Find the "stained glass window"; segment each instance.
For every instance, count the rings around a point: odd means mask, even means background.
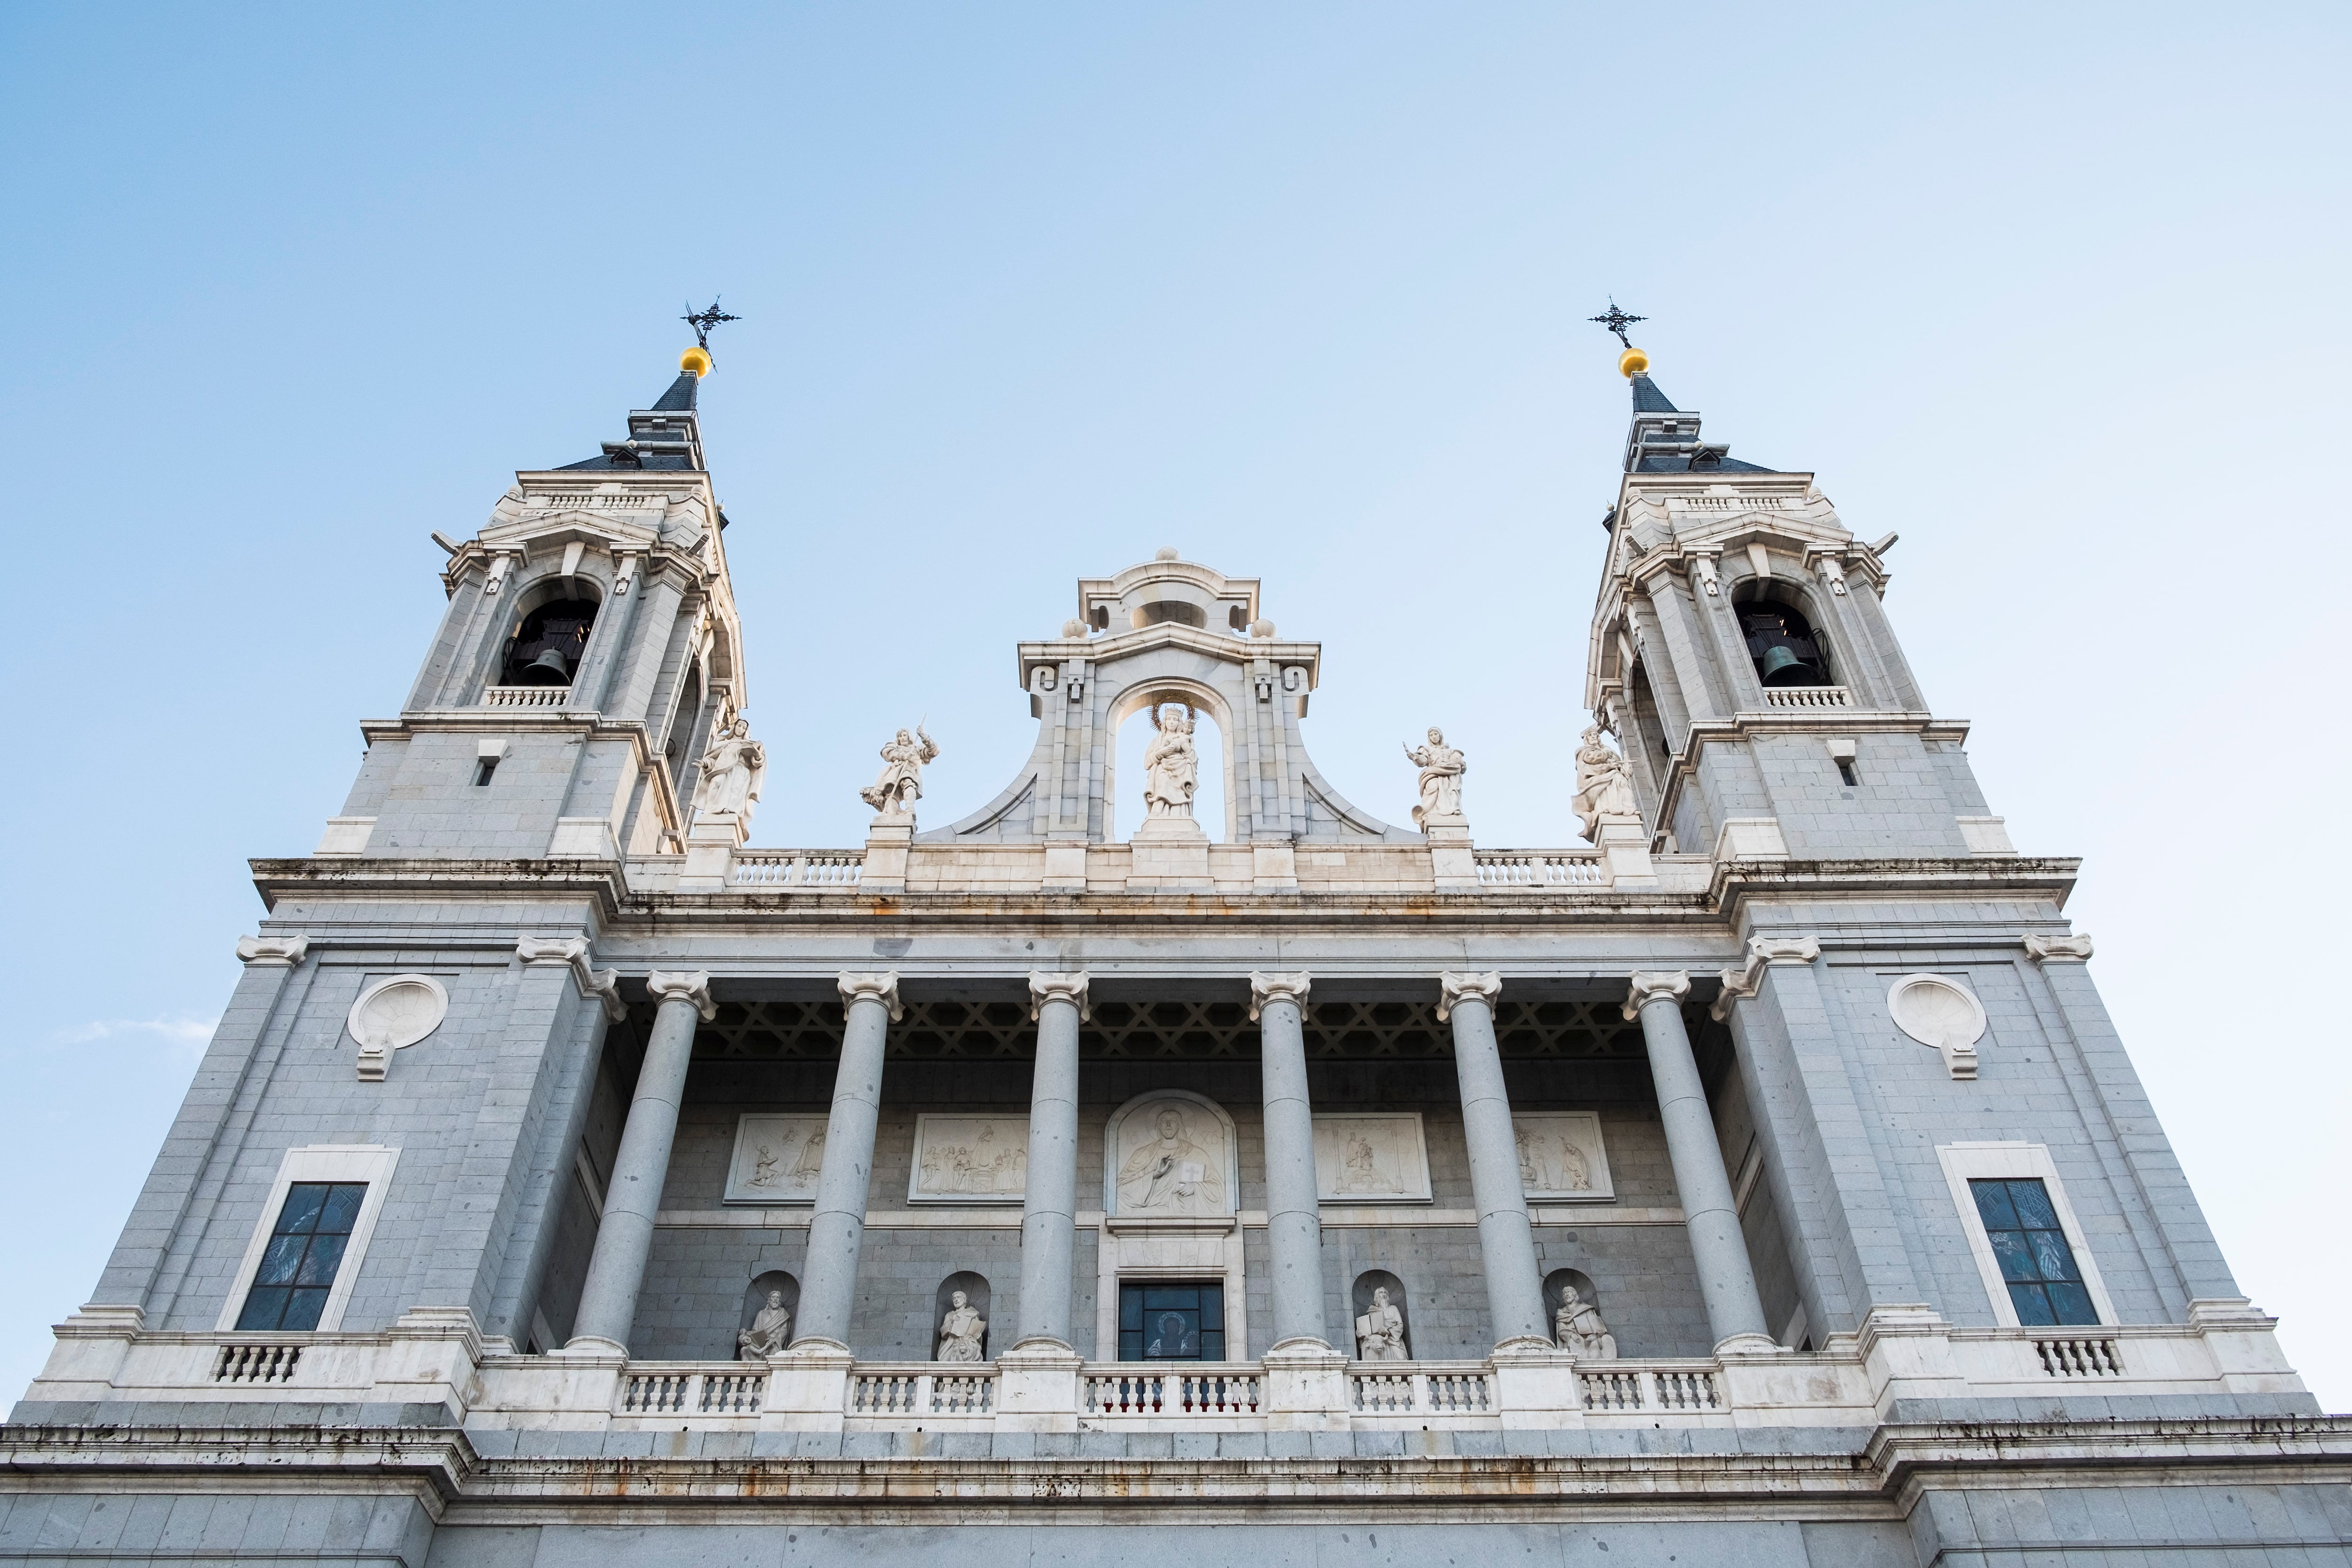
[[[304,1331],[316,1329],[337,1273],[367,1188],[364,1183],[295,1183],[290,1188],[236,1325],[239,1330]]]
[[[1226,1359],[1222,1283],[1122,1283],[1119,1300],[1119,1359],[1124,1362],[1173,1360],[1218,1362]]]
[[[2099,1321],[2071,1247],[2061,1226],[2043,1182],[2039,1179],[1978,1179],[1969,1184],[2021,1325],[2091,1325]]]

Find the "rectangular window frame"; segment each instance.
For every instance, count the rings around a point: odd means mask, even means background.
[[[1227,1326],[1228,1314],[1223,1293],[1225,1281],[1220,1277],[1207,1275],[1172,1278],[1144,1274],[1118,1280],[1119,1303],[1115,1322],[1115,1354],[1119,1364],[1179,1367],[1229,1363],[1233,1359]],[[1124,1309],[1129,1289],[1146,1290],[1153,1288],[1219,1291],[1217,1327],[1211,1331],[1205,1311],[1202,1319],[1202,1332],[1216,1331],[1226,1353],[1215,1357],[1181,1358],[1171,1357],[1128,1359],[1125,1352]],[[1147,1323],[1140,1331],[1147,1343],[1150,1328]],[[1142,1313],[1151,1310],[1139,1306]]]
[[[243,1331],[277,1336],[339,1331],[401,1152],[396,1148],[369,1145],[315,1145],[286,1152],[216,1323],[216,1332],[237,1332],[236,1327],[291,1187],[298,1182],[364,1183],[368,1188],[316,1329],[308,1331]]]
[[[2021,1322],[1969,1183],[1973,1179],[2042,1180],[2103,1328],[2119,1321],[2093,1254],[2046,1146],[2021,1142],[1984,1142],[1938,1145],[1937,1152],[1998,1324],[2011,1329],[2026,1327]]]

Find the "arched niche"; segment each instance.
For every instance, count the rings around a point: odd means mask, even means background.
[[[1157,704],[1188,706],[1196,716],[1195,750],[1203,753],[1198,721],[1204,720],[1215,729],[1214,758],[1202,755],[1202,795],[1206,795],[1213,766],[1217,795],[1217,822],[1204,819],[1196,795],[1194,819],[1213,841],[1232,842],[1238,833],[1234,767],[1236,746],[1232,706],[1217,689],[1191,679],[1152,676],[1124,689],[1109,708],[1110,747],[1107,748],[1104,787],[1107,808],[1107,842],[1128,842],[1146,820],[1145,779],[1139,763],[1150,741],[1129,746],[1129,722]]]
[[[1239,1183],[1236,1139],[1233,1119],[1215,1102],[1191,1090],[1165,1089],[1137,1096],[1116,1110],[1107,1124],[1105,1145],[1105,1213],[1116,1215],[1153,1217],[1231,1216],[1236,1212]]]
[[[796,1327],[798,1320],[800,1286],[796,1277],[786,1271],[778,1269],[762,1272],[751,1280],[744,1291],[739,1324],[739,1333],[751,1331],[759,1314],[768,1304],[771,1292],[779,1295],[781,1307],[793,1315],[793,1322]],[[734,1354],[741,1348],[740,1340],[729,1347],[729,1354]]]
[[[1562,1344],[1558,1325],[1559,1309],[1571,1287],[1583,1302],[1602,1314],[1602,1321],[1611,1331],[1602,1348],[1596,1350],[1588,1349],[1579,1352],[1591,1359],[1609,1359],[1618,1355],[1612,1324],[1607,1324],[1605,1310],[1597,1289],[1589,1276],[1575,1268],[1554,1269],[1545,1277],[1543,1287],[1543,1297],[1555,1343]]]
[[[1386,1269],[1370,1269],[1359,1275],[1352,1287],[1349,1330],[1351,1352],[1360,1359],[1363,1353],[1360,1331],[1363,1321],[1375,1306],[1375,1291],[1384,1289],[1388,1292],[1388,1304],[1395,1308],[1402,1321],[1406,1359],[1413,1359],[1412,1319],[1405,1287],[1400,1277]]]
[[[497,686],[569,686],[583,666],[602,602],[591,586],[576,577],[551,580],[518,597],[515,621],[500,653]],[[553,661],[562,660],[560,671]]]
[[[989,1359],[989,1345],[994,1331],[989,1280],[975,1271],[964,1270],[949,1275],[937,1288],[930,1327],[931,1356],[933,1360],[946,1360],[945,1321],[954,1308],[954,1296],[960,1292],[965,1296],[967,1308],[978,1314],[984,1325],[981,1337],[981,1360]]]
[[[1838,681],[1829,637],[1807,596],[1801,591],[1779,580],[1748,579],[1734,587],[1732,607],[1743,643],[1760,684],[1771,688],[1835,685]]]

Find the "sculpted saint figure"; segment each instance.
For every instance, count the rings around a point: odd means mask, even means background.
[[[751,805],[759,798],[765,764],[764,747],[748,738],[748,721],[738,718],[721,725],[700,763],[700,784],[694,802],[696,812],[703,816],[730,816],[748,820]]]
[[[1405,1343],[1402,1314],[1391,1301],[1386,1287],[1375,1287],[1371,1304],[1366,1312],[1354,1320],[1360,1361],[1402,1361],[1409,1359]]]
[[[788,1342],[791,1315],[782,1305],[782,1290],[770,1290],[764,1305],[754,1317],[751,1327],[738,1335],[739,1359],[748,1361],[760,1360],[782,1353]]]
[[[1142,763],[1146,776],[1145,797],[1149,817],[1192,817],[1193,798],[1198,787],[1198,761],[1193,741],[1194,718],[1188,707],[1180,717],[1171,708],[1163,718],[1162,710],[1155,703],[1151,718],[1158,732],[1145,752]]]
[[[1616,1342],[1594,1305],[1584,1300],[1572,1285],[1565,1286],[1555,1316],[1555,1340],[1558,1346],[1587,1359],[1613,1359],[1618,1355]]]
[[[1420,801],[1412,813],[1415,826],[1425,829],[1432,821],[1457,822],[1462,818],[1461,784],[1466,767],[1464,752],[1446,745],[1441,730],[1433,726],[1427,731],[1427,743],[1420,748],[1405,747],[1406,754],[1420,769],[1418,783]]]
[[[920,794],[921,767],[939,756],[939,748],[919,723],[912,732],[900,728],[893,740],[878,751],[885,765],[874,784],[859,790],[861,798],[881,815],[907,815]]]
[[[1356,1132],[1348,1138],[1344,1157],[1344,1173],[1341,1183],[1341,1190],[1350,1192],[1377,1192],[1391,1185],[1378,1168],[1375,1150],[1367,1137]]]
[[[1570,801],[1570,809],[1585,819],[1584,837],[1596,841],[1601,815],[1637,815],[1630,772],[1624,758],[1600,740],[1601,729],[1597,723],[1584,730],[1577,754],[1577,792]]]
[[[942,1320],[937,1358],[942,1362],[973,1363],[982,1360],[982,1345],[986,1323],[977,1311],[969,1306],[966,1292],[959,1290],[950,1293],[950,1310]]]
[[[1590,1190],[1591,1184],[1589,1164],[1581,1150],[1574,1143],[1565,1139],[1560,1139],[1562,1185],[1563,1190],[1578,1191]]]
[[[1139,1147],[1121,1167],[1117,1186],[1124,1202],[1135,1212],[1165,1212],[1188,1215],[1225,1213],[1222,1170],[1206,1151],[1185,1137],[1184,1117],[1174,1106],[1162,1105],[1154,1120],[1158,1138]]]

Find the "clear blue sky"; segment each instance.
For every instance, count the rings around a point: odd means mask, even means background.
[[[95,1277],[236,975],[230,947],[258,918],[244,858],[308,852],[355,772],[359,720],[395,712],[442,604],[428,531],[475,529],[515,470],[588,457],[668,380],[688,295],[737,310],[703,403],[750,646],[752,721],[777,757],[756,836],[767,845],[856,843],[876,745],[919,714],[945,748],[924,806],[936,824],[987,801],[1031,744],[1011,647],[1074,613],[1073,583],[1172,546],[1265,585],[1267,614],[1327,650],[1308,740],[1340,790],[1395,820],[1412,795],[1397,742],[1436,721],[1471,755],[1467,806],[1482,843],[1570,843],[1565,778],[1626,397],[1594,314],[1611,295],[1640,313],[1660,384],[1738,457],[1814,470],[1857,533],[1901,532],[1889,606],[1937,711],[1977,722],[1970,752],[2021,848],[2087,858],[2074,912],[2100,945],[2095,968],[2241,1279],[2333,1408],[2352,1406],[2346,1191],[2344,571],[2347,16],[2343,5],[1575,8],[1568,5],[34,7],[0,10],[0,144],[7,169],[0,399],[11,447],[10,764],[0,773],[15,1001],[0,1041],[0,1398],[13,1397]]]

